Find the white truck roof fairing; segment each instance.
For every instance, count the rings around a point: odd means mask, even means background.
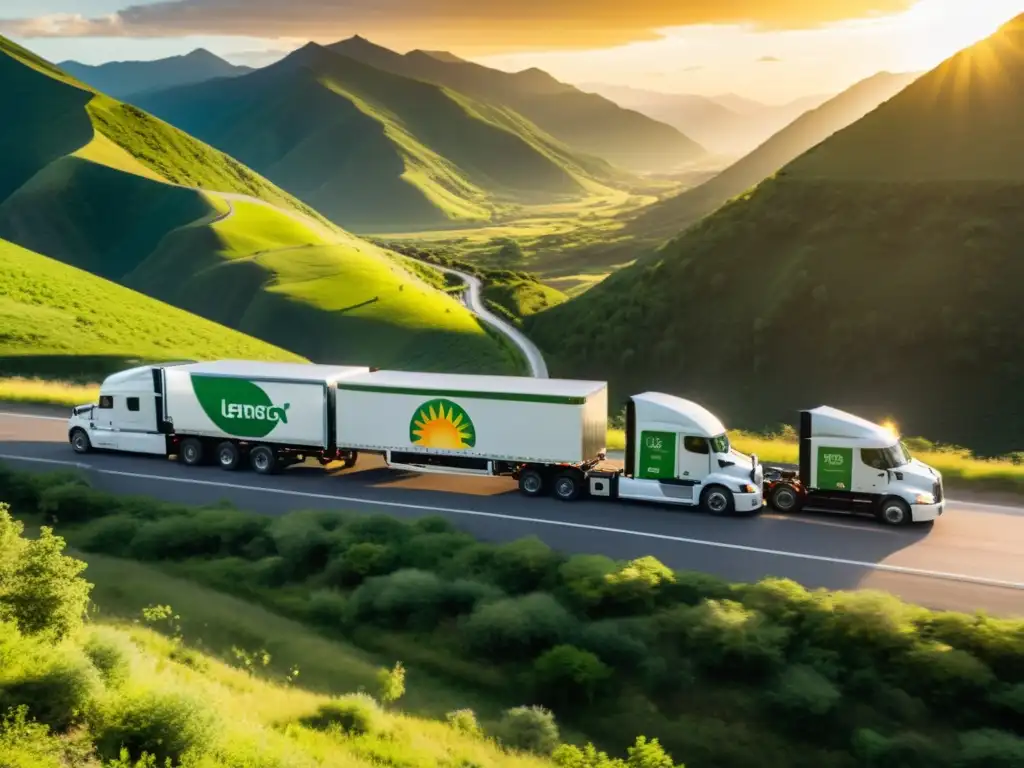
[[[822,406],[817,408],[806,411],[811,417],[811,434],[805,437],[822,437],[875,440],[890,444],[897,441],[898,436],[888,429],[864,419],[829,406]]]
[[[150,389],[152,388],[152,371],[155,366],[147,365],[124,370],[110,375],[101,383],[101,393],[106,394],[116,393],[122,390],[134,390],[138,388],[138,384],[143,383]]]
[[[691,401],[671,395],[653,392],[632,396],[636,409],[636,421],[641,422],[659,422],[678,426],[681,431],[694,436],[713,437],[724,434],[726,429],[722,422],[713,414],[705,408]]]
[[[174,370],[186,372],[190,374],[232,377],[262,380],[273,380],[299,382],[331,382],[352,377],[369,371],[369,367],[318,365],[314,364],[236,360],[220,360],[175,366]]]
[[[574,399],[585,400],[607,389],[607,382],[554,379],[540,379],[529,377],[388,371],[374,371],[347,377],[341,389],[353,389],[424,393],[445,393],[486,398],[491,395],[501,395],[543,399]]]

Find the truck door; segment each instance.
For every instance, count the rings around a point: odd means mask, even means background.
[[[884,494],[888,489],[889,485],[888,458],[883,449],[865,448],[860,450],[861,461],[855,472],[854,483],[855,490],[863,493]]]
[[[690,480],[701,484],[710,473],[711,450],[708,440],[704,437],[681,435],[682,449],[679,453],[678,465],[676,474],[679,480]]]
[[[112,438],[113,418],[115,403],[115,397],[110,395],[101,395],[97,407],[93,410],[90,425],[90,440],[96,448],[112,448]]]

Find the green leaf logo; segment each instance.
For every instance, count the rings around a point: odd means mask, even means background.
[[[192,389],[207,416],[224,432],[238,437],[263,438],[275,429],[278,423],[288,424],[287,414],[290,404],[274,405],[264,390],[252,382],[242,379],[191,375]]]
[[[431,448],[458,450],[475,447],[475,428],[468,414],[461,406],[447,399],[436,399],[424,403],[416,410],[410,423],[410,441],[415,445]]]

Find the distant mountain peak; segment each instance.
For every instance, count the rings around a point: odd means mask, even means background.
[[[465,59],[463,59],[448,51],[439,51],[418,49],[409,53],[418,53],[446,63],[467,63]]]

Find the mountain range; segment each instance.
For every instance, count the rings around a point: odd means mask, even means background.
[[[86,65],[73,61],[65,61],[58,64],[59,68],[73,77],[108,95],[121,100],[129,100],[144,92],[201,82],[221,77],[235,77],[254,71],[249,67],[233,65],[205,49],[197,49],[188,54],[151,61],[110,62],[97,66]]]
[[[672,235],[773,174],[781,168],[833,134],[857,121],[917,79],[919,73],[894,73],[882,72],[857,83],[824,104],[805,113],[752,152],[699,186],[644,209],[632,224],[630,229],[644,235]]]
[[[1024,366],[1012,351],[1024,345],[1024,308],[1018,290],[1024,282],[1024,219],[1019,202],[1024,196],[1024,119],[1024,15],[914,81],[885,103],[801,155],[754,189],[733,200],[666,244],[655,256],[618,272],[580,297],[533,317],[528,327],[554,359],[553,375],[609,377],[615,400],[639,388],[668,390],[704,403],[738,426],[755,427],[793,422],[796,410],[825,402],[879,419],[898,413],[901,430],[994,453],[1019,449],[1024,413],[1018,406],[1024,386]]]
[[[486,103],[432,83],[391,73],[311,42],[279,62],[250,74],[145,94],[134,99],[137,105],[239,159],[341,225],[360,231],[437,228],[456,222],[487,222],[511,204],[546,203],[576,198],[630,179],[628,174],[595,157],[577,153],[506,108]]]
[[[517,364],[504,343],[491,337],[464,305],[405,269],[403,260],[344,231],[242,163],[137,108],[106,96],[10,41],[0,37],[0,112],[18,117],[0,123],[0,241],[22,266],[5,290],[4,312],[13,313],[10,296],[31,296],[32,315],[55,329],[59,313],[77,318],[66,330],[62,355],[52,358],[61,343],[22,324],[18,332],[5,335],[0,373],[94,375],[120,363],[108,350],[165,349],[168,358],[188,353],[187,338],[209,337],[212,324],[200,322],[200,317],[224,325],[224,343],[192,346],[192,354],[224,353],[233,343],[239,354],[279,355],[436,370],[512,371]],[[154,333],[159,324],[139,324],[144,311],[122,312],[123,323],[96,320],[97,312],[120,316],[104,297],[159,312],[160,305],[141,293],[188,311],[167,313],[163,321],[182,330]],[[60,262],[124,287],[120,292],[83,278],[78,298],[71,300],[77,273],[49,262]],[[91,337],[93,344],[72,345],[69,340]]]
[[[713,154],[733,158],[747,154],[808,111],[817,107],[832,97],[828,95],[809,95],[779,105],[769,105],[730,94],[712,97],[680,93],[667,93],[625,86],[618,86],[599,83],[586,83],[579,86],[583,90],[599,94],[625,108],[634,110],[660,122],[670,125],[692,138]]]

